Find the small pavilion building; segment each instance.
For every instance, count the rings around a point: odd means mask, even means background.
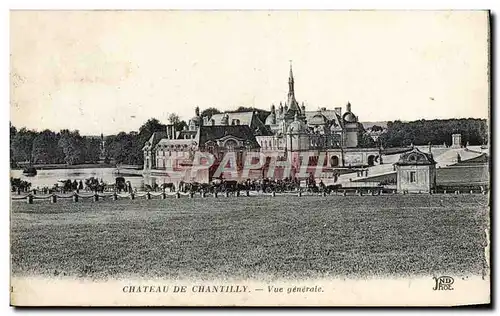
[[[436,189],[436,163],[433,158],[432,154],[423,152],[416,148],[406,153],[402,154],[399,160],[395,165],[397,173],[397,189],[398,193],[429,193]]]

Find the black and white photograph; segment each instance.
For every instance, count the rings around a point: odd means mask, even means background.
[[[12,306],[454,306],[490,304],[490,195],[491,141],[490,132],[490,12],[486,10],[439,11],[287,10],[232,11],[106,10],[12,10],[10,14],[10,298]]]

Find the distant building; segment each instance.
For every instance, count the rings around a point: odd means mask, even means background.
[[[265,154],[277,154],[282,158],[291,162],[294,172],[298,172],[302,163],[302,158],[307,154],[310,164],[320,164],[320,157],[324,157],[323,166],[331,172],[333,168],[369,166],[382,163],[379,148],[358,148],[358,137],[360,129],[360,124],[357,116],[353,113],[351,103],[347,104],[345,114],[340,106],[332,110],[321,108],[316,111],[307,111],[303,102],[300,106],[295,97],[295,79],[290,65],[287,97],[285,103],[280,102],[279,108],[271,105],[271,112],[263,123],[255,111],[244,112],[215,114],[210,117],[201,117],[199,108],[195,107],[195,116],[189,120],[188,127],[181,131],[175,131],[172,125],[167,126],[166,137],[159,134],[154,134],[144,147],[144,172],[161,172],[172,165],[167,161],[173,156],[182,155],[189,157],[195,150],[220,153],[235,150],[242,155],[249,150],[258,150]]]
[[[248,151],[258,152],[260,148],[250,127],[246,125],[229,125],[225,126],[217,125],[211,126],[200,126],[193,137],[189,137],[174,139],[169,132],[167,137],[162,133],[154,133],[143,148],[144,154],[144,171],[147,172],[169,170],[173,172],[185,170],[187,168],[192,167],[196,152],[206,152],[212,154],[215,159],[214,163],[208,173],[200,172],[196,174],[187,174],[183,181],[192,181],[204,183],[210,181],[213,175],[228,152],[234,153],[235,162],[236,166],[225,166],[229,169],[234,168],[238,170],[242,168],[244,161],[244,154]]]
[[[433,158],[432,154],[425,153],[416,148],[401,155],[399,161],[395,164],[397,176],[397,191],[401,193],[405,192],[412,193],[428,193],[436,189],[436,163]]]
[[[452,134],[452,143],[451,147],[454,148],[460,148],[462,147],[461,138],[461,134]]]
[[[368,129],[367,130],[367,134],[377,143],[380,137],[380,136],[386,132],[386,129],[378,130],[374,130],[370,128]]]
[[[272,104],[270,115],[266,118],[265,123],[273,133],[274,143],[279,144],[284,144],[284,142],[279,140],[285,137],[287,133],[290,134],[289,126],[292,125],[296,133],[299,126],[301,129],[301,134],[308,135],[300,138],[296,148],[307,149],[348,148],[355,148],[358,144],[358,134],[359,126],[358,119],[351,110],[351,103],[347,104],[345,113],[342,113],[342,107],[337,107],[333,110],[329,110],[323,107],[315,111],[307,111],[303,102],[300,107],[295,97],[293,70],[290,66],[289,81],[289,89],[287,100],[284,105],[281,101],[278,109]]]

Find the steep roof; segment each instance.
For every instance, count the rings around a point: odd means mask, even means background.
[[[143,147],[142,150],[145,150],[147,146],[151,146],[151,148],[154,148],[158,142],[162,139],[167,137],[167,133],[165,132],[154,132],[146,143]]]
[[[319,110],[318,113],[313,116],[309,119],[307,120],[308,124],[313,125],[320,125],[327,124],[328,122],[328,120],[325,115],[323,115]]]
[[[212,115],[211,119],[213,119],[216,126],[234,126],[232,124],[233,120],[239,120],[239,125],[249,126],[253,131],[253,135],[268,136],[273,134],[268,130],[263,122],[259,119],[258,115],[254,112],[249,111],[247,112],[232,112],[216,114]],[[228,125],[222,124],[222,120],[224,115],[228,115]],[[210,124],[205,126],[211,126]]]
[[[156,147],[160,147],[161,146],[169,148],[168,147],[186,146],[190,146],[194,145],[194,140],[192,139],[172,139],[162,138],[156,145]]]
[[[249,142],[249,145],[253,148],[258,148],[260,147],[255,138],[254,134],[252,130],[249,126],[245,125],[215,125],[213,126],[201,126],[199,129],[195,139],[199,146],[204,146],[206,142],[210,141],[210,140],[214,141],[222,138],[226,136],[232,136],[239,139],[243,139]]]
[[[314,116],[319,113],[323,115],[331,122],[337,127],[341,128],[342,126],[342,121],[340,117],[335,111],[336,110],[325,110],[321,109],[320,111],[306,111],[305,114],[306,119],[308,123],[309,124]]]
[[[211,119],[215,121],[215,125],[222,125],[222,119],[225,114],[229,115],[228,116],[228,124],[231,125],[233,120],[238,119],[240,125],[244,125],[251,126],[254,118],[254,112],[227,112],[229,113],[224,113],[216,114],[212,115]]]
[[[197,130],[182,130],[181,132],[180,130],[177,138],[181,138],[181,139],[185,136],[191,137],[192,135],[196,135]]]
[[[460,161],[462,162],[457,163],[457,165],[463,165],[468,164],[466,165],[473,164],[482,164],[487,163],[489,162],[489,158],[487,154],[485,153],[482,154],[476,157],[465,160]]]
[[[394,164],[399,165],[435,165],[436,163],[432,155],[421,151],[417,148],[415,147],[410,151],[402,154],[400,157],[399,161]]]

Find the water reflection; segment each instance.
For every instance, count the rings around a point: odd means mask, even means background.
[[[18,178],[32,183],[32,188],[51,187],[60,180],[64,180],[68,179],[72,180],[83,181],[91,177],[101,179],[106,183],[115,183],[115,180],[118,175],[113,173],[116,169],[112,168],[96,168],[94,169],[66,169],[44,170],[38,170],[37,176],[31,177],[23,175],[22,170],[11,170],[10,173],[11,177]],[[122,175],[126,181],[130,181],[133,188],[137,188],[139,190],[143,189],[145,184],[152,185],[156,182],[158,185],[169,182],[166,177],[146,175],[145,176],[137,175]]]

